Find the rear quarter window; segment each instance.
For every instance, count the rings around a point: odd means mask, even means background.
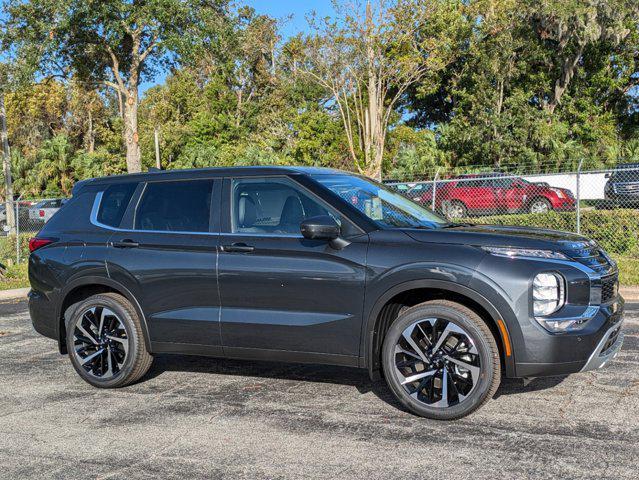
[[[137,186],[137,183],[125,183],[109,186],[103,193],[102,198],[97,216],[97,221],[105,225],[117,228],[120,224],[133,194]]]

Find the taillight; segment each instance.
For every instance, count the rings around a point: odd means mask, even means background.
[[[45,214],[44,210],[39,210],[39,215],[40,217],[44,217],[45,215]]]
[[[40,248],[55,242],[56,240],[57,239],[49,238],[38,237],[34,237],[29,240],[29,251],[32,252]]]

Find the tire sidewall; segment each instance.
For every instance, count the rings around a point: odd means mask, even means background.
[[[476,409],[483,403],[491,388],[496,367],[491,350],[497,348],[493,338],[487,338],[485,332],[467,315],[463,311],[440,305],[425,305],[413,308],[398,317],[389,329],[385,337],[382,352],[382,363],[387,383],[397,398],[408,410],[418,415],[429,418],[447,420],[464,416]],[[479,354],[481,365],[480,377],[469,397],[459,404],[446,408],[429,407],[425,404],[415,399],[411,398],[401,385],[396,372],[394,353],[394,348],[399,337],[406,328],[417,321],[428,318],[437,318],[447,320],[459,326],[471,335]]]
[[[137,338],[136,330],[134,326],[134,322],[130,312],[119,302],[109,297],[101,295],[96,295],[85,300],[71,307],[65,315],[66,339],[67,351],[72,364],[78,374],[88,383],[96,387],[103,388],[114,388],[125,384],[130,376],[135,367],[135,361],[141,339]],[[113,311],[120,319],[124,326],[129,343],[128,353],[123,367],[114,377],[103,380],[87,373],[77,360],[74,350],[74,345],[73,334],[75,326],[85,311],[94,307],[105,307]]]
[[[552,209],[552,204],[547,199],[543,198],[535,198],[531,203],[528,210],[528,213],[536,213],[532,211],[534,206],[537,204],[544,204],[546,208],[547,209],[543,212],[536,212],[539,213],[547,213],[551,211]]]

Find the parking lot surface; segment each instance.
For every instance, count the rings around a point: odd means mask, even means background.
[[[629,305],[625,323],[626,341],[617,359],[602,370],[574,375],[567,378],[539,379],[524,387],[521,381],[504,380],[494,400],[470,417],[449,424],[419,418],[401,410],[382,383],[370,383],[366,371],[347,368],[260,363],[181,356],[159,356],[149,374],[136,385],[117,390],[98,390],[84,383],[75,373],[67,358],[58,354],[56,343],[33,332],[24,301],[0,303],[0,478],[311,478],[421,479],[568,478],[637,478],[639,450],[639,305]]]

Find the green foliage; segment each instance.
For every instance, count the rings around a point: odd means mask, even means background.
[[[66,195],[76,179],[126,172],[122,135],[125,125],[127,98],[104,86],[117,71],[124,83],[152,78],[159,69],[168,72],[163,83],[148,89],[139,101],[139,141],[143,167],[155,166],[154,135],[158,132],[162,168],[182,168],[224,165],[281,164],[317,165],[357,170],[352,156],[361,157],[370,90],[342,84],[342,107],[363,119],[343,122],[335,93],[315,79],[338,80],[321,69],[320,59],[334,66],[343,80],[349,71],[366,85],[362,39],[346,28],[342,37],[303,35],[282,39],[280,22],[241,5],[231,9],[226,1],[156,0],[145,2],[58,0],[11,0],[5,3],[3,44],[9,52],[40,58],[40,74],[54,73],[56,65],[74,76],[32,84],[12,82],[5,96],[16,193],[29,196]],[[639,2],[628,0],[436,0],[397,0],[372,3],[374,8],[385,4],[389,14],[373,18],[384,19],[383,38],[385,49],[377,53],[378,68],[386,72],[379,112],[389,108],[382,163],[383,177],[405,180],[431,177],[438,168],[455,171],[499,168],[522,172],[572,171],[582,159],[586,168],[610,167],[621,161],[639,161],[639,57]],[[137,52],[149,51],[134,77],[132,39],[141,41]],[[392,70],[400,64],[418,75],[413,83]],[[344,23],[357,23],[345,3],[339,2]],[[115,54],[119,64],[115,69],[109,49]],[[322,57],[329,52],[341,52],[339,57]],[[330,26],[339,17],[326,19]]]
[[[0,263],[7,266],[11,263],[15,262],[16,256],[16,236],[13,235],[0,237]],[[28,258],[29,254],[28,243],[33,234],[20,234],[19,238],[20,242],[20,251],[21,259],[24,260]]]

